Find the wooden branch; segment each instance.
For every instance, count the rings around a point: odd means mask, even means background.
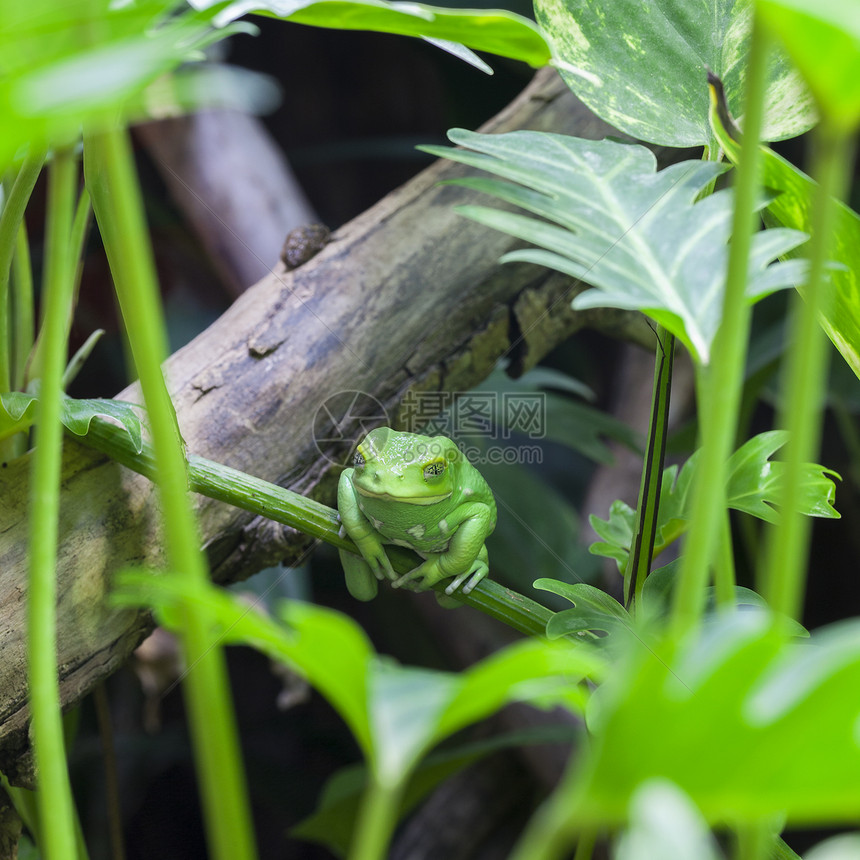
[[[465,172],[463,167],[442,161],[433,165],[338,231],[324,251],[295,271],[276,270],[243,294],[213,326],[168,360],[166,372],[188,450],[331,503],[340,462],[364,419],[378,422],[371,394],[396,424],[398,405],[407,391],[462,391],[486,377],[500,356],[509,355],[517,368],[527,368],[574,330],[588,324],[629,331],[632,315],[571,312],[571,285],[560,276],[523,264],[500,267],[496,260],[514,245],[511,239],[455,215],[451,206],[474,199],[472,191],[437,183]],[[64,453],[58,577],[58,660],[63,704],[71,705],[124,661],[148,625],[145,617],[107,607],[111,573],[124,566],[162,564],[156,496],[152,483],[68,439]],[[30,782],[16,760],[27,748],[25,605],[29,456],[0,467],[0,767],[14,782]],[[200,534],[209,554],[216,580],[241,579],[280,559],[296,559],[306,547],[306,538],[211,499],[197,497]],[[599,139],[609,131],[570,94],[554,73],[540,72],[522,95],[486,126],[484,130],[546,129]],[[121,399],[138,399],[135,387],[118,394]],[[351,393],[364,392],[348,413]]]

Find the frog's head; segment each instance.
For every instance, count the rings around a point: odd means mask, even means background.
[[[358,446],[354,459],[353,484],[358,493],[366,497],[409,504],[428,505],[440,502],[450,497],[456,485],[455,472],[462,455],[454,442],[443,436],[429,437],[380,427],[370,432]]]

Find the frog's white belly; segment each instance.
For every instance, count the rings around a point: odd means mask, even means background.
[[[435,519],[430,511],[430,506],[424,506],[380,504],[378,500],[359,496],[359,506],[373,527],[387,543],[403,546],[421,552],[441,552],[447,549],[454,530],[450,529],[442,511],[438,512],[439,520]]]

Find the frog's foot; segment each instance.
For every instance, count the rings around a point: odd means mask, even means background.
[[[478,556],[466,572],[457,576],[445,587],[445,595],[452,595],[462,584],[461,593],[468,594],[489,574],[488,559],[488,553],[485,546],[481,548]]]
[[[434,584],[449,576],[441,570],[439,563],[440,554],[432,554],[421,564],[392,582],[392,587],[397,588],[405,587],[410,590],[417,591],[424,591],[430,589]]]
[[[352,537],[364,561],[369,567],[377,580],[396,580],[398,575],[393,569],[389,559],[382,543],[372,535],[368,535],[361,537]]]
[[[370,566],[364,559],[343,550],[339,550],[340,559],[344,570],[347,589],[354,598],[365,602],[373,599],[378,592],[377,578]]]
[[[392,586],[396,588],[405,586],[417,591],[424,591],[430,589],[436,583],[453,576],[444,570],[442,564],[443,554],[433,554],[420,565],[393,582]],[[452,581],[445,589],[446,595],[451,595],[463,584],[462,592],[467,594],[484,578],[489,574],[488,559],[486,548],[482,548],[479,554],[466,571],[455,575]]]

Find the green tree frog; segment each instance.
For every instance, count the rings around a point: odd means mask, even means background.
[[[451,439],[441,436],[430,437],[381,427],[371,431],[357,447],[353,467],[343,471],[338,487],[338,507],[344,531],[355,543],[362,556],[340,551],[348,591],[359,600],[371,600],[377,593],[377,580],[390,579],[394,588],[405,586],[417,591],[424,591],[443,579],[453,578],[444,591],[450,596],[459,586],[467,594],[488,574],[488,555],[484,542],[496,525],[496,506],[492,492],[482,476]],[[383,545],[394,544],[411,548],[425,560],[402,577],[393,570]]]

